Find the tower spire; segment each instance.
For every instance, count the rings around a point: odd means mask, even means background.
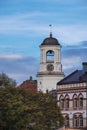
[[[50,29],[50,37],[52,37],[52,25],[51,24],[49,25]]]

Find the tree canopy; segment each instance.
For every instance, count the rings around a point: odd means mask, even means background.
[[[32,94],[22,89],[17,87],[13,87],[9,85],[8,87],[1,87],[0,90],[0,130],[52,130],[57,128],[63,125],[63,118],[61,113],[59,107],[57,107],[56,102],[52,96],[53,95],[48,94],[38,93]]]
[[[6,87],[10,85],[11,86],[16,86],[16,81],[11,78],[7,77],[9,76],[4,73],[0,73],[0,87]]]

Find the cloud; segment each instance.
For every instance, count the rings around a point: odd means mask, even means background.
[[[2,9],[2,10],[0,11],[5,13],[1,13],[0,18],[0,34],[5,35],[24,35],[22,36],[28,35],[29,37],[33,36],[37,37],[42,35],[43,34],[48,34],[49,30],[48,24],[54,24],[53,26],[53,30],[52,30],[55,35],[56,36],[58,37],[60,41],[62,41],[66,43],[71,43],[80,41],[87,40],[87,25],[86,23],[87,19],[86,14],[87,10],[85,4],[83,5],[80,3],[82,3],[81,0],[55,0],[55,2],[52,0],[48,0],[51,1],[51,2],[37,0],[38,1],[33,0],[33,2],[31,1],[25,0],[27,1],[22,0],[21,3],[17,1],[11,2],[13,1],[9,0],[9,2],[6,2]],[[8,12],[5,11],[4,10],[5,6],[5,4],[8,11]],[[11,7],[7,6],[8,4],[12,5]],[[15,7],[15,11],[11,9],[14,7]],[[21,4],[22,5],[18,7],[19,4]],[[76,4],[79,2],[80,4]],[[84,9],[85,7],[85,11],[83,11]],[[44,2],[45,2],[47,3],[45,4]],[[70,4],[70,6],[67,5]],[[17,8],[16,6],[17,3]],[[41,5],[40,7],[38,6]],[[84,1],[86,0],[82,0]],[[42,4],[43,2],[44,4]],[[54,9],[55,7],[55,11]]]
[[[0,59],[7,60],[18,60],[23,58],[23,56],[15,54],[10,54],[12,55],[6,54],[1,54],[0,57]]]
[[[47,17],[45,16],[49,14],[38,12],[32,12],[34,13],[26,14],[10,15],[3,18],[0,18],[0,34],[5,34],[9,35],[7,34],[11,35],[14,34],[19,35],[17,34],[21,35],[19,34],[24,35],[29,35],[27,34],[32,35],[35,33],[35,35],[39,34],[36,32],[44,32],[48,30],[46,26],[44,26],[39,23],[35,22],[36,20],[37,22],[36,17],[41,17],[39,18]]]
[[[87,55],[86,57],[87,51],[87,41],[84,41],[77,44],[78,45],[67,46],[63,46],[62,53],[62,59],[63,71],[64,71],[66,75],[70,73],[71,72],[75,71],[76,69],[80,69],[81,71],[82,67],[82,62],[87,62]]]
[[[56,36],[60,38],[58,39],[66,43],[71,43],[80,41],[87,40],[87,31],[86,16],[82,17],[85,13],[83,11],[83,15],[78,11],[76,12],[79,12],[80,16],[78,14],[68,10],[66,11],[64,8],[65,12],[65,14],[60,8],[58,12],[51,12],[51,17],[53,17],[53,19],[50,18],[50,13],[49,11],[45,12],[41,11],[42,12],[35,10],[36,11],[32,11],[25,13],[18,13],[7,15],[1,15],[0,18],[0,34],[7,35],[5,34],[13,35],[11,34],[22,35],[27,35],[29,34],[30,36],[35,34],[35,36],[39,36],[43,33],[42,32],[46,34],[46,32],[47,34],[49,29],[48,25],[51,24],[48,22],[50,22],[54,23],[53,27],[53,31],[55,35]],[[70,7],[66,8],[69,9],[69,8]],[[45,21],[43,20],[46,19]],[[76,8],[77,10],[77,7]]]
[[[83,58],[87,55],[85,55],[87,51],[87,41],[82,41],[84,42],[80,42],[74,45],[73,43],[73,45],[69,45],[63,46],[62,50],[62,54],[65,56],[70,57],[76,56],[78,54],[81,59],[85,59]]]
[[[82,62],[83,62],[80,56],[77,54],[76,56],[68,57],[67,56],[64,58],[62,60],[63,71],[66,76],[76,70],[82,70]],[[84,61],[86,62],[85,58]]]
[[[81,41],[87,40],[87,35],[86,37],[87,33],[87,26],[85,25],[81,25],[77,24],[79,25],[58,25],[55,27],[54,34],[57,36],[55,37],[60,37],[58,39],[63,42],[67,44],[74,45],[72,44],[76,44]],[[58,34],[55,33],[56,31],[57,33]]]
[[[36,58],[32,57],[24,57],[20,55],[1,55],[0,58],[0,70],[1,74],[3,72],[10,76],[12,78],[16,80],[18,84],[22,83],[22,81],[27,80],[25,79],[29,78],[30,75],[34,77],[35,78],[36,78],[36,74],[38,70],[38,60]]]
[[[43,33],[42,32],[45,34],[48,33],[48,29],[46,24],[39,23],[35,22],[35,18],[33,21],[33,18],[35,15],[38,16],[42,17],[44,16],[48,16],[48,14],[42,13],[34,13],[36,14],[32,13],[34,14],[25,14],[18,16],[20,15],[16,16],[13,16],[12,19],[9,15],[7,18],[3,19],[0,20],[0,34],[7,35],[5,34],[9,35],[7,34],[12,35],[12,34],[21,35],[28,35],[33,36],[35,33],[35,36],[39,36]],[[57,25],[53,26],[53,33],[55,36],[56,37],[63,42],[70,44],[72,43],[72,44],[79,41],[87,40],[87,25],[83,24],[85,25],[77,24],[79,25],[69,25],[55,24]],[[30,18],[28,16],[32,17],[32,18],[28,19]]]
[[[63,68],[64,70],[71,69],[77,66],[78,63],[82,61],[81,60],[80,56],[74,56],[70,57],[67,57],[62,60],[63,66]],[[68,61],[69,61],[69,62],[68,63]]]

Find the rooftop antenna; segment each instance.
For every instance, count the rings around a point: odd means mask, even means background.
[[[51,24],[49,25],[50,29],[50,36],[52,39],[52,25]]]

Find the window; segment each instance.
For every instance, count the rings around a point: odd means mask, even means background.
[[[74,115],[73,119],[74,127],[83,127],[83,116],[82,115],[76,116],[78,115]]]
[[[81,93],[79,96],[79,107],[82,108],[83,106],[83,97]]]
[[[77,98],[74,98],[74,108],[78,107],[77,106]]]
[[[77,102],[77,95],[74,95],[73,104],[74,108],[77,108],[78,103]]]
[[[66,116],[65,119],[65,126],[68,127],[69,127],[69,116]]]
[[[74,119],[73,123],[74,121],[74,127],[78,127],[78,118],[75,114],[73,121]]]
[[[54,61],[54,51],[50,50],[48,52],[47,50],[46,57],[47,61]]]
[[[64,109],[64,97],[62,95],[60,98],[60,108],[63,109]]]
[[[69,108],[69,96],[67,95],[65,99],[66,99],[65,102],[65,107],[68,108]]]
[[[63,110],[64,106],[64,99],[61,99],[61,107]]]
[[[83,118],[80,114],[79,119],[79,126],[82,127],[83,125]]]

